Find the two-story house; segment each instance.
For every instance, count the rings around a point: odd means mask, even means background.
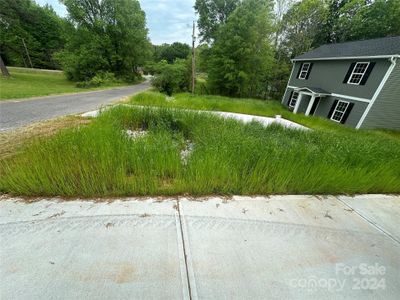
[[[293,67],[282,103],[295,113],[300,113],[328,118],[334,122],[345,124],[357,128],[379,128],[400,129],[400,36],[324,45],[292,59]]]

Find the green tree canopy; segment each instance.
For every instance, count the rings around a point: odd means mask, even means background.
[[[169,44],[155,45],[154,48],[154,60],[157,62],[164,60],[165,60],[169,63],[173,63],[176,59],[186,59],[190,53],[190,46],[184,43],[176,42],[172,43],[174,44]]]
[[[195,5],[195,11],[199,14],[198,25],[200,36],[203,42],[211,43],[215,38],[220,25],[222,25],[226,23],[230,14],[234,11],[241,1],[239,0],[196,0]]]
[[[208,76],[211,89],[215,92],[226,95],[244,97],[250,96],[255,97],[261,97],[265,94],[267,86],[266,82],[273,58],[273,52],[271,46],[271,40],[273,31],[273,27],[271,22],[272,16],[272,3],[264,0],[244,0],[228,18],[227,22],[219,28],[211,53]]]
[[[285,51],[288,57],[293,57],[305,52],[316,46],[317,46],[316,41],[318,35],[321,29],[321,24],[323,24],[327,17],[327,6],[324,1],[318,0],[304,0],[304,1],[296,3],[290,8],[283,18],[282,22],[283,30],[282,46],[280,50]]]
[[[65,21],[56,15],[53,9],[49,6],[42,7],[30,0],[0,0],[0,48],[1,54],[6,64],[17,66],[30,66],[29,60],[23,44],[23,39],[26,44],[33,67],[40,68],[58,68],[57,64],[53,59],[53,54],[63,48],[64,42],[62,34]]]
[[[336,28],[339,27],[342,29],[339,36],[338,41],[344,41],[366,39],[390,36],[400,35],[400,0],[377,0],[371,3],[364,0],[353,0],[347,2],[339,11],[340,15],[337,21]]]
[[[58,58],[70,79],[77,80],[87,80],[93,77],[97,72],[112,72],[119,76],[132,76],[137,72],[137,68],[144,64],[150,54],[150,45],[147,35],[148,31],[145,22],[145,14],[142,10],[138,0],[61,0],[68,9],[70,25],[67,34],[67,41],[65,49],[58,54]]]

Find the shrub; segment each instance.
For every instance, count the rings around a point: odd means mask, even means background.
[[[98,72],[94,77],[87,81],[83,81],[79,82],[76,83],[76,86],[82,88],[96,87],[107,84],[110,84],[114,83],[118,81],[115,76],[114,73],[108,72]]]
[[[165,93],[170,96],[174,93],[188,90],[190,78],[190,74],[187,62],[186,60],[181,60],[177,59],[173,64],[168,64],[167,61],[162,61],[155,66],[154,70],[156,74],[152,81],[152,85],[157,88],[160,92]]]

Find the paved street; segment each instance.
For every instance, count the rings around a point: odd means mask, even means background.
[[[0,285],[0,299],[256,299],[398,299],[400,292],[400,196],[366,195],[353,197],[276,196],[268,197],[245,197],[197,199],[115,199],[108,201],[43,199],[38,202],[26,203],[14,198],[0,197]]]
[[[36,122],[66,115],[75,114],[97,109],[116,100],[142,91],[150,87],[149,81],[137,85],[100,91],[85,92],[81,93],[40,97],[24,100],[16,100],[0,101],[0,131],[15,128]]]

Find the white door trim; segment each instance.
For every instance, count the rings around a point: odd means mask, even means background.
[[[344,98],[357,101],[369,103],[371,101],[370,99],[357,97],[347,95],[332,93],[331,94],[327,96],[339,97]],[[289,86],[286,88],[297,89],[301,87],[292,86]]]

